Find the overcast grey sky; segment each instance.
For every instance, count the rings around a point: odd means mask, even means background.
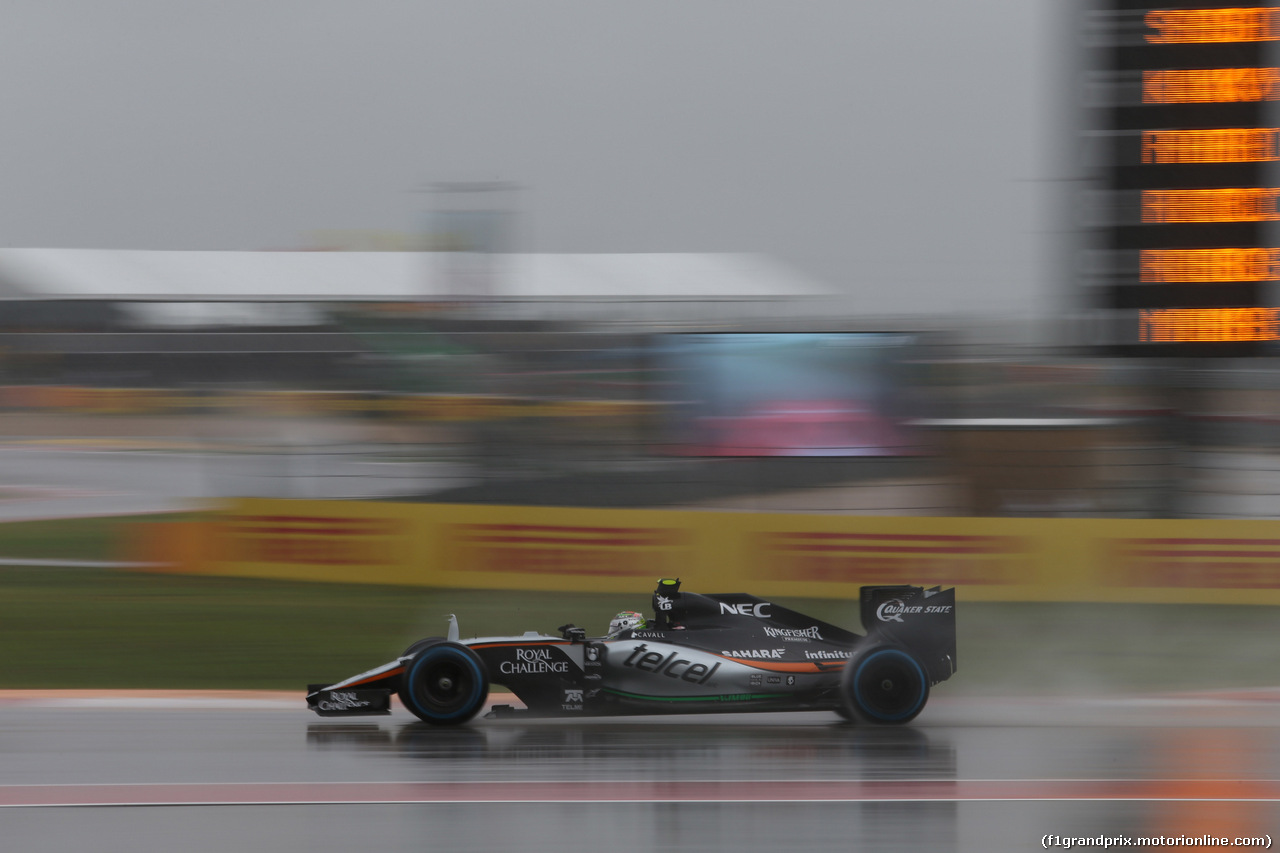
[[[1037,314],[1052,309],[1051,185],[1040,180],[1070,174],[1054,136],[1063,35],[1048,0],[920,0],[912,3],[859,0],[329,0],[8,0],[0,37],[0,96],[5,144],[0,162],[0,245],[175,249],[293,248],[319,229],[410,231],[424,227],[432,197],[414,190],[431,182],[499,179],[519,182],[520,250],[567,252],[759,251],[864,297],[868,313],[937,310]]]

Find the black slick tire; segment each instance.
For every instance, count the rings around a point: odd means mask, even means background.
[[[841,682],[841,699],[844,712],[868,723],[892,725],[906,723],[915,718],[926,704],[929,694],[929,680],[923,665],[905,649],[889,645],[879,645],[855,652],[846,665]]]
[[[418,650],[407,665],[401,680],[399,698],[406,709],[425,722],[435,725],[458,725],[469,721],[483,708],[489,692],[489,678],[484,664],[472,650],[463,645],[446,641],[434,643]]]
[[[428,637],[416,641],[410,644],[401,655],[402,658],[412,656],[422,649],[446,641],[444,637]]]

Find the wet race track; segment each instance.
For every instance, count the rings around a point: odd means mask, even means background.
[[[1042,849],[1044,835],[1126,838],[1169,836],[1232,838],[1275,835],[1280,824],[1280,705],[1272,694],[1144,700],[1020,700],[1001,703],[938,697],[912,726],[869,729],[840,723],[834,714],[745,715],[570,721],[481,720],[458,729],[427,728],[399,709],[391,716],[338,720],[317,718],[300,709],[301,697],[0,698],[0,822],[6,851],[187,851],[522,850],[617,851],[788,850],[1008,851]]]

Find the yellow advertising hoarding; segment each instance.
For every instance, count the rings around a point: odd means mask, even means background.
[[[634,592],[665,576],[680,576],[691,588],[709,591],[746,591],[765,596],[855,597],[861,584],[902,584],[957,586],[966,600],[1242,603],[1280,603],[1280,527],[1268,521],[1227,521],[885,517],[657,510],[620,510],[248,499],[236,501],[197,532],[177,525],[170,535],[197,536],[202,545],[151,549],[173,571],[304,580],[445,587]]]
[[[654,404],[641,400],[550,399],[472,394],[403,393],[379,395],[350,391],[265,390],[198,393],[176,389],[121,388],[74,386],[0,386],[0,408],[65,411],[87,414],[153,414],[211,410],[246,409],[262,414],[304,416],[360,414],[429,422],[468,422],[536,418],[590,420],[594,422],[631,421],[653,412]]]

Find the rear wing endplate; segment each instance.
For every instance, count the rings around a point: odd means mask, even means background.
[[[860,613],[863,626],[869,638],[881,637],[905,647],[914,653],[927,668],[932,683],[947,680],[956,670],[955,590],[904,585],[862,586],[860,600]]]

